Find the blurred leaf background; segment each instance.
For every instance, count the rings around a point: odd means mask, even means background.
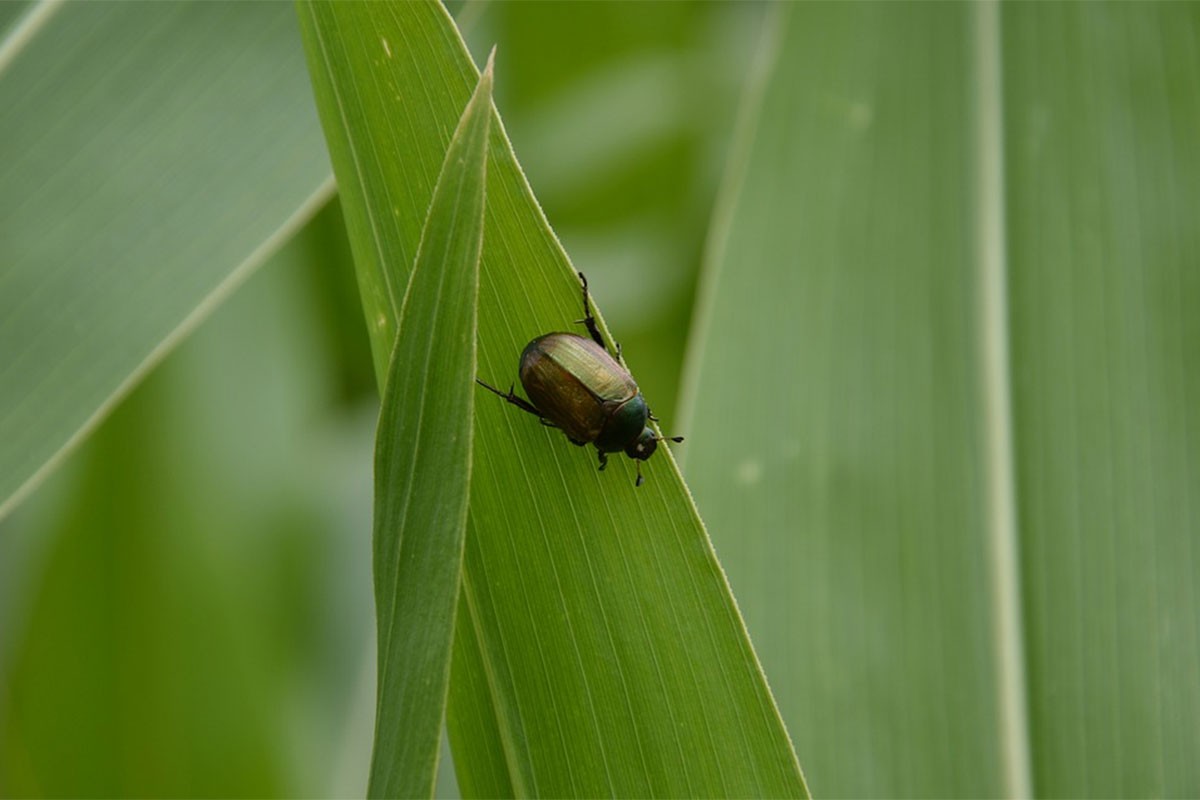
[[[478,62],[498,43],[496,103],[535,193],[575,263],[583,269],[647,396],[671,431],[685,433],[684,466],[816,796],[1041,795],[1195,795],[1200,793],[1200,567],[1197,454],[1200,450],[1200,274],[1200,16],[1194,6],[950,6],[506,3],[454,7]],[[370,751],[374,664],[369,552],[371,447],[377,402],[359,301],[336,201],[291,227],[298,210],[317,204],[328,167],[317,137],[294,139],[288,160],[309,170],[304,181],[217,189],[173,170],[199,154],[236,154],[254,164],[256,137],[179,123],[192,50],[173,37],[210,35],[194,52],[230,47],[224,80],[280,63],[271,125],[319,134],[290,5],[179,6],[141,23],[112,6],[0,4],[0,96],[45,116],[16,120],[2,103],[0,151],[0,354],[2,409],[20,392],[11,365],[36,356],[15,324],[24,300],[18,232],[68,246],[80,224],[103,243],[112,207],[48,206],[39,168],[70,181],[78,163],[101,165],[88,179],[105,186],[121,177],[151,193],[176,180],[208,202],[131,209],[150,245],[130,253],[136,268],[212,271],[138,296],[74,282],[72,300],[128,304],[128,324],[99,337],[98,357],[150,375],[128,394],[117,383],[94,391],[122,402],[0,525],[0,793],[7,795],[362,795]],[[22,60],[62,53],[66,41],[87,115],[54,106],[60,86]],[[149,68],[136,70],[88,31],[91,13],[123,30]],[[131,175],[122,165],[131,135],[157,155]],[[1009,369],[989,373],[988,335],[1001,331]],[[986,275],[994,258],[1007,270],[1007,307]],[[44,403],[86,406],[69,381]],[[203,323],[188,314],[228,296]],[[1011,447],[1011,471],[997,457],[997,443]],[[1014,520],[1004,525],[1006,471]],[[101,263],[122,276],[119,250]],[[997,568],[1008,552],[1019,570]]]

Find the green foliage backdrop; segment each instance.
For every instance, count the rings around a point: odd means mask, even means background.
[[[575,265],[587,271],[605,318],[668,432],[685,434],[681,463],[815,796],[1200,795],[1200,548],[1200,433],[1200,272],[1200,13],[1195,5],[469,4],[455,8],[477,64],[498,44],[496,106],[533,191]],[[379,346],[373,359],[340,208],[327,204],[330,175],[294,9],[284,4],[0,4],[0,635],[0,795],[361,795],[366,791],[374,694],[369,508]],[[506,436],[476,451],[476,467],[577,481],[547,508],[586,496],[627,504],[626,464],[597,476],[585,453],[499,406],[481,406],[477,431]],[[612,568],[635,610],[654,571],[628,558],[633,543],[609,535],[543,544],[583,576],[558,589],[576,600],[602,597]],[[520,330],[481,326],[481,371],[511,376],[522,339],[578,316],[569,272],[558,263]],[[438,794],[512,792],[515,786],[455,781],[444,769]],[[454,664],[462,698],[484,696],[490,675]],[[486,728],[486,706],[450,701],[455,725]],[[655,456],[640,503],[672,481],[667,461]],[[481,307],[523,308],[519,295],[489,293],[486,257]],[[544,617],[537,624],[611,635],[594,620]],[[530,718],[553,720],[554,699],[522,694]],[[478,585],[515,610],[519,584]],[[545,639],[527,632],[504,643],[525,658]],[[476,641],[460,635],[454,658],[482,664]],[[453,124],[432,134],[439,164]],[[403,175],[405,152],[380,159]],[[537,516],[501,518],[513,530]],[[420,230],[425,209],[400,223]]]

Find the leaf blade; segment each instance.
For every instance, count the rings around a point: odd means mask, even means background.
[[[482,249],[487,142],[491,112],[491,67],[484,72],[451,141],[434,193],[398,324],[398,337],[389,368],[377,437],[374,554],[379,643],[379,673],[376,734],[368,792],[370,797],[432,797],[450,674],[451,646],[459,593],[470,481],[479,257]]]
[[[784,53],[745,178],[726,246],[714,249],[706,350],[696,350],[695,424],[710,434],[689,448],[688,472],[770,672],[793,678],[774,687],[814,782],[834,795],[1195,794],[1197,763],[1177,746],[1197,739],[1196,559],[1193,547],[1196,408],[1195,314],[1198,288],[1190,263],[1200,206],[1194,141],[1200,128],[1194,8],[980,7],[952,9],[797,7],[782,41]],[[1002,368],[989,378],[987,338],[999,334]],[[1011,402],[1009,432],[986,414]],[[1001,561],[1011,548],[1020,567],[1006,579]],[[1002,276],[991,281],[985,261],[1000,255]]]
[[[477,406],[473,477],[463,582],[467,614],[458,618],[455,669],[472,660],[469,680],[452,679],[448,724],[461,786],[511,787],[516,794],[585,795],[805,795],[803,778],[697,514],[667,452],[647,463],[648,483],[634,494],[632,465],[619,462],[600,475],[593,460],[532,419],[517,419],[499,400]],[[395,6],[334,4],[314,7],[315,17],[338,16],[339,41],[368,43],[366,54],[345,46],[328,50],[344,80],[356,83],[355,125],[380,125],[394,137],[387,152],[404,153],[404,168],[378,161],[406,192],[366,191],[352,203],[377,204],[359,220],[359,270],[403,269],[404,259],[381,260],[374,252],[381,241],[412,248],[411,217],[422,204],[439,139],[475,80],[474,69],[445,10],[430,3],[406,3]],[[536,335],[569,326],[580,314],[579,282],[523,178],[500,126],[492,130],[480,302],[479,376],[503,384],[524,344]],[[461,704],[478,703],[484,694],[499,743],[457,724],[481,717]],[[335,167],[348,193],[360,192],[342,172],[356,164],[331,137]],[[381,287],[380,276],[360,274],[360,286]],[[386,222],[386,229],[372,230],[368,218]],[[368,309],[385,314],[389,304],[380,301]]]
[[[1200,134],[1200,12],[1192,5],[1137,8],[1116,6],[1001,8],[1006,117],[1004,122],[1014,420],[1031,750],[1036,793],[1047,795],[1193,795],[1200,791],[1200,768],[1192,747],[1200,737],[1200,689],[1193,677],[1200,669],[1200,562],[1196,548],[1200,440],[1200,330],[1194,310],[1200,303],[1194,252],[1200,237],[1200,166],[1193,143]]]
[[[961,263],[971,252],[970,136],[968,18],[962,7],[786,6],[765,33],[779,43],[752,123],[746,123],[743,171],[726,184],[728,221],[718,221],[702,284],[706,304],[692,342],[689,428],[705,432],[688,447],[686,470],[769,674],[789,677],[772,685],[814,785],[831,795],[990,795],[1000,793],[988,616],[982,518],[977,433],[974,331],[964,310],[974,306],[975,278]]]
[[[4,152],[0,198],[0,436],[0,516],[17,504],[153,365],[331,195],[332,185],[291,16],[279,8],[197,4],[137,8],[118,5],[66,4],[46,16],[0,72],[0,138]]]

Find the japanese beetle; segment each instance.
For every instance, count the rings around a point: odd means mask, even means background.
[[[519,376],[529,401],[514,394],[512,385],[507,394],[477,378],[477,383],[513,405],[539,418],[542,424],[561,429],[572,443],[581,446],[591,443],[596,447],[601,472],[607,465],[607,453],[623,451],[637,466],[636,487],[644,483],[639,463],[654,454],[659,441],[683,442],[683,437],[660,437],[646,422],[655,420],[632,376],[620,361],[619,345],[615,358],[609,354],[590,309],[587,279],[580,271],[585,316],[580,322],[586,326],[590,338],[567,332],[549,333],[533,339],[522,351]]]

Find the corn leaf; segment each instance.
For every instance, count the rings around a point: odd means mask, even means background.
[[[803,796],[806,792],[797,762],[705,532],[669,453],[662,452],[646,465],[647,485],[635,489],[633,465],[621,460],[598,474],[594,456],[489,394],[477,403],[470,506],[463,578],[463,611],[458,617],[447,721],[460,785],[465,794],[688,796]],[[478,77],[452,22],[440,6],[429,4],[303,4],[299,6],[316,92],[342,194],[378,367],[385,362],[407,274],[450,133]],[[570,328],[581,315],[579,286],[574,270],[542,216],[499,125],[494,125],[489,146],[488,189],[479,306],[479,375],[505,387],[514,377],[521,347],[538,334]],[[502,83],[504,54],[496,65]]]
[[[450,674],[454,620],[458,603],[471,471],[479,255],[482,247],[487,146],[491,111],[491,72],[485,71],[450,143],[432,201],[398,323],[398,335],[385,385],[376,442],[374,560],[379,647],[376,734],[368,794],[373,797],[432,797]]]
[[[274,4],[175,3],[171,4],[34,3],[9,22],[0,51],[0,371],[0,516],[13,507],[167,352],[330,196],[329,166],[304,74],[303,54],[290,10]]]
[[[764,661],[780,703],[817,794],[835,796],[1191,796],[1200,792],[1200,767],[1193,754],[1200,737],[1200,561],[1195,543],[1200,435],[1200,279],[1194,255],[1200,242],[1200,16],[1195,5],[810,5],[777,9],[758,105],[747,115],[739,167],[731,174],[708,265],[690,365],[687,473]]]

